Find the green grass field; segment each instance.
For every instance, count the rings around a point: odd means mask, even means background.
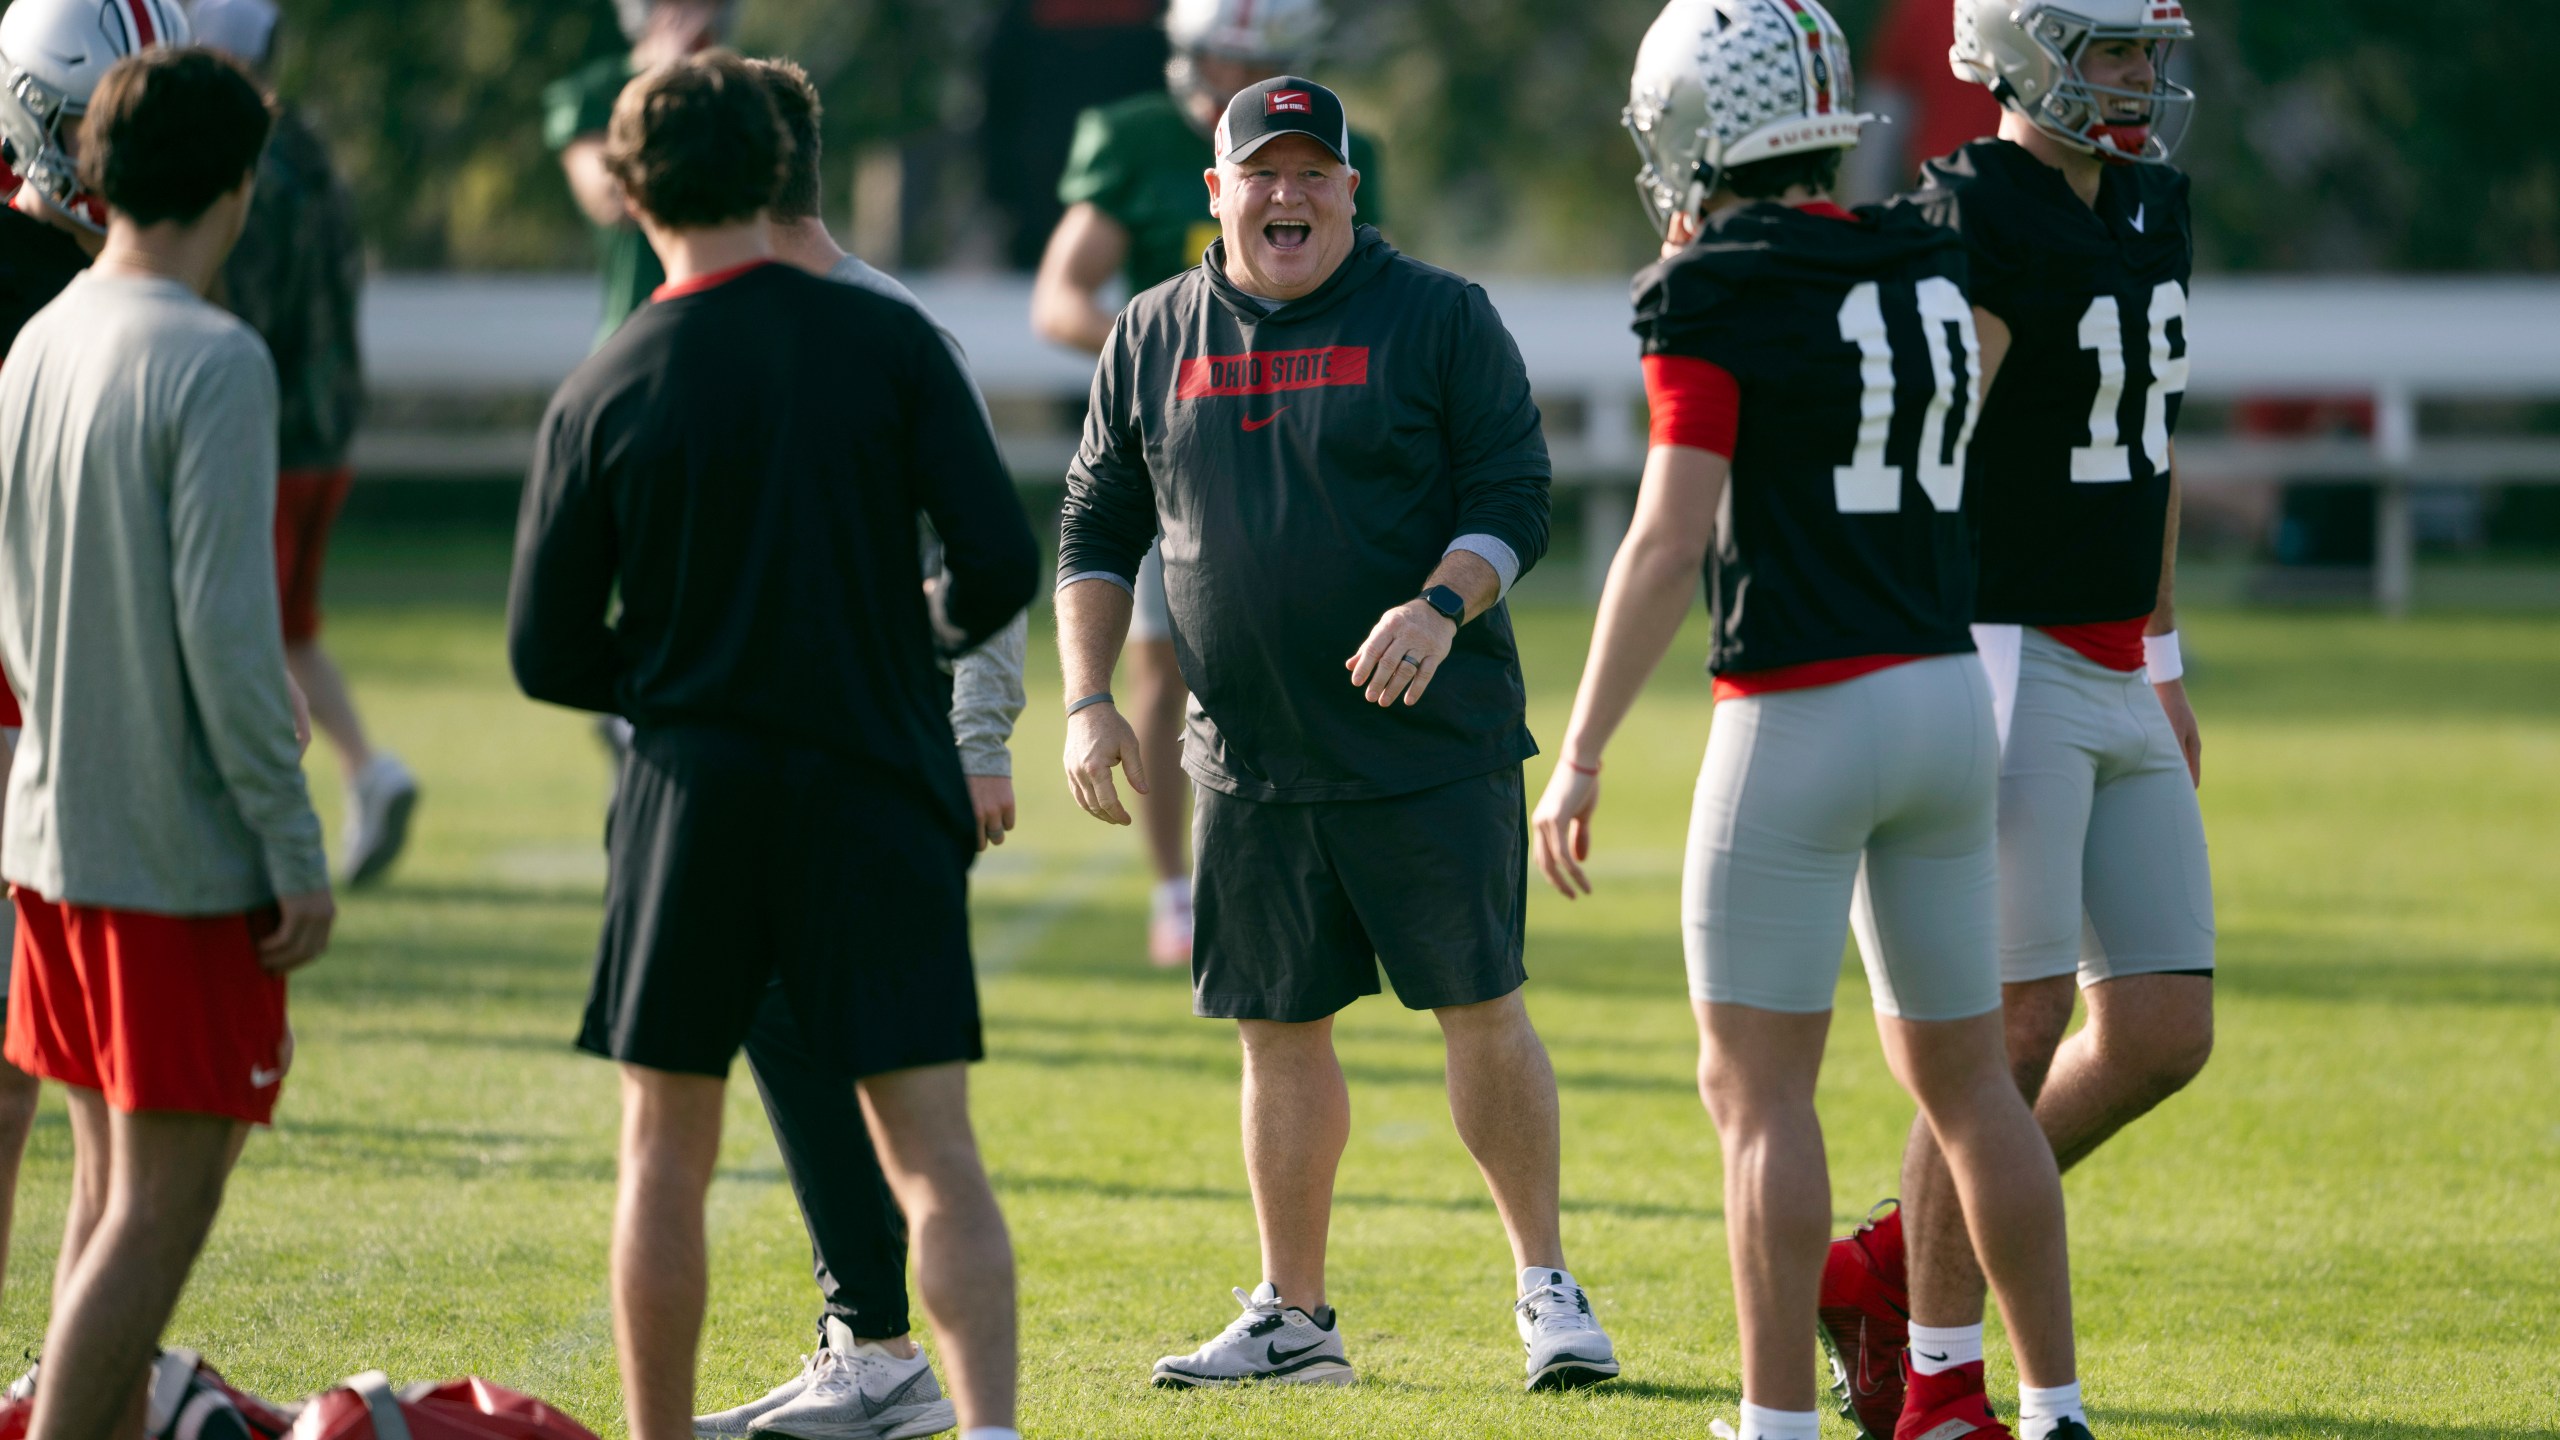
[[[2085,1380],[2101,1435],[2423,1440],[2558,1433],[2548,1361],[2560,1310],[2560,618],[2431,616],[2396,625],[2349,615],[2220,611],[2188,617],[2223,938],[2221,1049],[2200,1084],[2069,1177]],[[1592,903],[1532,900],[1530,1001],[1564,1084],[1567,1244],[1626,1360],[1627,1382],[1592,1395],[1523,1397],[1497,1221],[1446,1116],[1434,1027],[1382,998],[1341,1021],[1356,1121],[1335,1224],[1333,1290],[1363,1382],[1347,1392],[1171,1395],[1146,1388],[1147,1365],[1226,1323],[1229,1287],[1258,1278],[1236,1126],[1232,1030],[1189,1017],[1185,981],[1149,970],[1139,952],[1145,885],[1134,838],[1075,812],[1054,769],[1060,733],[1053,652],[1035,639],[1032,706],[1018,740],[1024,828],[978,871],[978,930],[992,1058],[977,1074],[977,1115],[1022,1261],[1024,1429],[1036,1437],[1700,1436],[1738,1401],[1715,1139],[1691,1089],[1694,1046],[1676,932],[1679,842],[1710,708],[1693,633],[1612,753]],[[392,548],[359,534],[341,551],[331,636],[379,730],[427,784],[415,853],[389,887],[346,903],[336,952],[294,985],[300,1056],[277,1127],[253,1142],[171,1339],[202,1348],[244,1385],[285,1397],[374,1366],[406,1379],[476,1371],[552,1398],[608,1436],[621,1435],[604,1272],[616,1096],[611,1068],[570,1052],[598,915],[605,766],[581,718],[515,696],[498,645],[503,551],[490,541]],[[799,1222],[761,1114],[741,1074],[711,1209],[714,1284],[699,1393],[706,1409],[758,1393],[793,1367],[816,1309]],[[1910,1108],[1884,1074],[1851,965],[1823,1097],[1842,1223],[1890,1189]],[[39,1339],[70,1157],[59,1099],[49,1098],[27,1169],[0,1333],[9,1356]],[[1552,744],[1578,675],[1588,616],[1543,607],[1521,615],[1537,734]],[[322,812],[335,820],[336,787],[314,752]]]

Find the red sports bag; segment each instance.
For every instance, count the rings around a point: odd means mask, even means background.
[[[288,1440],[598,1440],[592,1431],[539,1400],[478,1378],[438,1383],[426,1382],[395,1393],[381,1372],[367,1372],[305,1402]]]

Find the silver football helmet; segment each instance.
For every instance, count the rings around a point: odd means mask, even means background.
[[[618,21],[627,40],[636,44],[647,31],[650,13],[661,0],[615,0]],[[714,33],[724,42],[734,29],[741,0],[721,0]]]
[[[1170,52],[1167,67],[1168,87],[1179,97],[1201,96],[1221,106],[1233,97],[1206,88],[1196,62],[1203,56],[1257,63],[1273,75],[1302,71],[1326,32],[1329,20],[1323,0],[1173,0],[1164,21]]]
[[[193,39],[188,17],[175,0],[15,0],[0,18],[0,141],[5,141],[7,164],[46,206],[84,229],[103,235],[107,221],[105,204],[84,191],[64,137],[76,131],[99,82],[118,60],[155,45],[185,45]]]
[[[1956,76],[1988,87],[2001,102],[2062,143],[2117,164],[2168,162],[2184,137],[2196,96],[2167,77],[2171,47],[2195,33],[2177,0],[1956,0],[1950,62]],[[2147,91],[2092,84],[2079,68],[2091,46],[2110,41],[2131,41],[2151,47],[2154,81]],[[2144,107],[2139,121],[2109,117],[2109,101],[2139,101]]]
[[[1670,0],[1642,41],[1622,121],[1644,160],[1636,184],[1657,231],[1666,231],[1673,215],[1697,217],[1727,171],[1736,166],[1807,150],[1855,147],[1865,124],[1879,117],[1855,112],[1849,46],[1837,21],[1815,0]]]

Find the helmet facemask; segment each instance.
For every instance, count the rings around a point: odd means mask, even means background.
[[[2168,69],[2175,42],[2192,37],[2192,27],[2182,19],[2141,24],[2101,24],[2070,12],[2033,5],[2022,7],[2020,30],[2044,55],[2056,81],[2031,105],[2004,80],[1993,88],[2000,99],[2054,139],[2114,165],[2167,164],[2182,144],[2192,118],[2195,93],[2169,79]],[[2127,40],[2150,49],[2154,82],[2145,92],[2098,84],[2086,78],[2080,64],[2094,45]],[[2145,106],[2141,122],[2109,119],[2110,102],[2134,100]]]
[[[1695,220],[1717,188],[1723,170],[1721,138],[1702,127],[1693,137],[1699,157],[1681,175],[1680,145],[1664,143],[1670,138],[1661,131],[1667,112],[1655,97],[1645,97],[1622,110],[1622,124],[1638,149],[1642,164],[1634,180],[1641,200],[1656,233],[1667,236],[1672,219],[1683,214]]]
[[[1,154],[24,188],[30,189],[48,209],[70,223],[99,236],[107,232],[107,215],[104,201],[82,189],[77,164],[61,140],[66,129],[76,130],[85,114],[85,104],[77,104],[35,77],[20,70],[15,76],[11,94],[0,102],[0,142],[6,142]]]

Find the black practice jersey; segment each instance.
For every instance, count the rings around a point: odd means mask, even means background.
[[[2012,339],[1976,435],[1971,458],[1981,563],[1979,620],[2048,626],[2122,620],[2148,615],[2156,606],[2170,486],[2170,450],[2189,371],[2185,321],[2193,254],[2189,181],[2166,166],[2109,167],[2093,212],[2060,173],[2012,142],[1984,139],[1928,164],[1915,203],[1965,236],[1975,304],[2006,322]]]
[[[4,354],[28,320],[56,298],[89,263],[88,253],[66,232],[0,202],[0,356]]]
[[[1965,289],[1965,257],[1960,239],[1910,207],[1865,208],[1851,220],[1761,202],[1711,221],[1699,239],[1635,279],[1635,326],[1647,355],[1695,357],[1732,374],[1741,398],[1726,514],[1706,572],[1715,628],[1711,668],[1722,675],[1866,656],[1969,652],[1973,561],[1964,510],[1966,436],[1974,424],[1979,352]]]

